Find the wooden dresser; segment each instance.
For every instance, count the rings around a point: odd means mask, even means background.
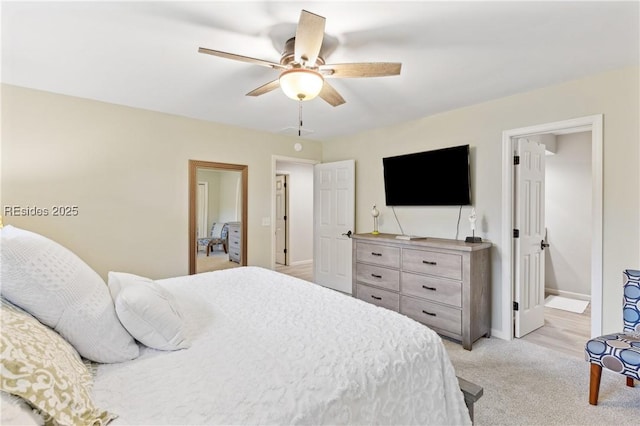
[[[241,242],[242,241],[241,234],[241,222],[228,222],[228,242],[229,260],[237,263],[241,263],[241,255],[242,251]]]
[[[483,336],[490,337],[491,323],[490,243],[466,243],[462,241],[433,238],[406,240],[396,239],[394,234],[354,234],[353,239],[353,295],[362,300],[399,312],[428,326],[440,334],[460,341],[465,349],[470,350],[474,341]]]

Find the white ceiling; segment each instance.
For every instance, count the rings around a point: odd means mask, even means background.
[[[230,2],[10,2],[2,1],[2,59],[1,78],[4,83],[276,133],[297,134],[298,102],[286,98],[279,89],[259,97],[245,97],[246,93],[277,77],[276,70],[197,53],[200,46],[278,62],[284,41],[294,35],[301,8],[326,17],[326,37],[336,49],[324,59],[329,63],[354,62],[403,62],[401,75],[393,77],[330,80],[347,102],[334,108],[318,98],[303,104],[304,128],[314,131],[305,137],[320,140],[398,123],[628,65],[638,64],[640,54],[639,5],[638,1],[614,2],[457,2],[365,2],[361,1],[325,2],[288,1]]]

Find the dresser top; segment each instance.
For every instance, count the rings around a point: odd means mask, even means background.
[[[468,243],[462,240],[457,240],[437,238],[428,237],[416,238],[410,240],[400,239],[396,238],[397,234],[388,234],[384,233],[376,234],[367,233],[365,234],[354,234],[351,238],[362,240],[387,244],[395,244],[407,246],[426,247],[464,251],[473,251],[486,249],[492,246],[491,242],[472,243]]]

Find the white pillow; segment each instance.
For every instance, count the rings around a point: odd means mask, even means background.
[[[109,272],[108,277],[109,289],[114,300],[117,315],[123,325],[136,340],[151,348],[162,350],[174,350],[188,348],[190,344],[184,333],[183,318],[171,294],[165,290],[151,279],[127,273]]]
[[[119,321],[107,287],[102,278],[77,256],[59,244],[41,235],[8,225],[0,230],[1,246],[1,276],[2,280],[1,293],[6,299],[30,313],[43,323],[54,329],[68,341],[83,357],[96,362],[109,363],[120,362],[136,358],[139,354],[139,348],[135,342]]]

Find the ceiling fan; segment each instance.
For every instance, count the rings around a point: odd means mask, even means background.
[[[345,103],[343,97],[324,79],[339,78],[377,77],[399,75],[402,63],[380,62],[326,64],[321,54],[326,18],[302,9],[295,36],[289,39],[286,43],[279,63],[249,57],[201,47],[197,50],[202,53],[259,65],[282,71],[279,78],[263,85],[249,92],[246,96],[258,96],[274,90],[280,87],[287,96],[293,99],[303,101],[310,100],[318,96],[334,107]]]

